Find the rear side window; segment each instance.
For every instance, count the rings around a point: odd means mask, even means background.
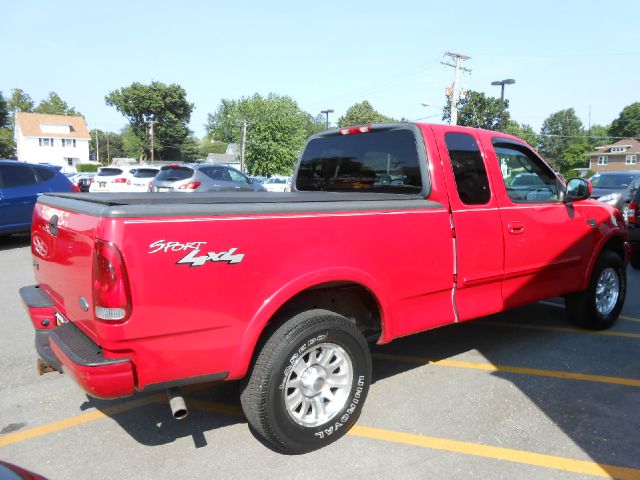
[[[39,182],[40,183],[48,181],[55,177],[56,173],[50,169],[36,166],[37,167],[33,167],[35,171],[38,183]]]
[[[199,169],[211,179],[221,181],[231,181],[231,179],[227,173],[226,169],[222,167],[208,167],[204,168]]]
[[[117,176],[122,174],[124,170],[117,168],[103,168],[98,172],[97,176]]]
[[[155,178],[155,180],[162,181],[178,181],[185,180],[193,176],[194,170],[188,167],[162,167],[160,171]]]
[[[557,178],[547,165],[524,145],[520,145],[495,139],[493,143],[496,155],[500,163],[500,167],[508,196],[513,203],[540,203],[555,202],[559,200]]]
[[[370,132],[346,135],[335,135],[315,138],[308,143],[301,160],[296,180],[296,189],[306,191],[358,191],[404,193],[418,194],[422,191],[422,183],[416,138],[414,133],[406,128],[396,130],[375,130]]]
[[[0,167],[0,183],[4,189],[20,187],[37,183],[36,182],[36,178],[34,172],[30,166],[24,165],[4,165]]]
[[[479,147],[475,139],[471,135],[463,133],[449,133],[445,135],[445,140],[449,154],[454,175],[459,198],[465,205],[478,205],[485,204],[489,201],[491,194],[486,170]]]

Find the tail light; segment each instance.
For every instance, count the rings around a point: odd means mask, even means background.
[[[630,224],[638,225],[637,224],[638,202],[634,201],[629,204],[628,208],[627,217],[627,222]]]
[[[179,187],[180,190],[193,190],[198,189],[201,184],[201,182],[197,181],[195,182],[191,182],[186,184]]]
[[[116,246],[111,243],[96,239],[93,261],[93,300],[95,317],[100,320],[109,321],[124,321],[129,317],[131,310],[130,292],[127,275],[122,257]]]
[[[81,191],[79,187],[76,184],[72,183],[71,184],[71,189],[75,192],[79,192]]]
[[[115,183],[126,183],[128,179],[120,177],[122,178],[117,178],[112,182]]]
[[[371,127],[369,124],[368,126],[364,126],[349,128],[342,129],[338,132],[342,135],[356,134],[363,133],[368,133],[371,131]]]

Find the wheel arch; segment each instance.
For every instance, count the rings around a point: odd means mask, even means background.
[[[582,289],[588,288],[589,282],[597,261],[603,251],[607,250],[612,251],[621,257],[624,261],[627,257],[625,244],[627,243],[624,237],[618,232],[613,232],[609,235],[602,238],[595,249],[593,254],[589,260],[589,263],[582,284]]]
[[[229,379],[242,378],[247,372],[257,349],[269,334],[271,326],[279,325],[296,313],[313,308],[330,310],[353,319],[367,333],[379,333],[378,342],[383,343],[388,341],[385,335],[385,327],[388,322],[387,303],[382,293],[383,289],[372,277],[363,272],[350,270],[335,272],[313,272],[289,283],[267,299],[249,322],[238,346],[229,374]]]

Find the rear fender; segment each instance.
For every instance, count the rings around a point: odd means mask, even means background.
[[[379,342],[384,343],[387,336],[386,326],[388,318],[388,302],[382,294],[383,288],[373,277],[365,272],[356,269],[344,268],[337,269],[331,268],[308,273],[289,282],[266,299],[263,304],[250,321],[238,346],[236,355],[231,365],[230,372],[228,379],[237,379],[243,377],[247,373],[257,344],[265,328],[278,310],[294,297],[304,291],[316,286],[333,282],[346,282],[358,284],[370,291],[377,301],[380,309],[382,332]]]

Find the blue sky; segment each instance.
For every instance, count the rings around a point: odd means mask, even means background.
[[[190,127],[202,137],[208,113],[216,111],[221,99],[273,92],[293,97],[302,109],[314,115],[327,108],[336,110],[330,118],[333,122],[352,105],[367,98],[380,113],[397,118],[440,120],[437,108],[420,106],[423,101],[443,106],[445,88],[452,83],[453,70],[439,64],[445,51],[459,52],[472,57],[466,64],[473,72],[463,77],[463,87],[499,97],[499,87],[491,87],[491,81],[514,77],[516,84],[506,87],[512,118],[538,129],[549,114],[572,106],[587,127],[590,106],[592,124],[610,124],[625,106],[640,100],[639,84],[640,72],[640,1],[599,3],[582,1],[491,2],[369,1],[280,2],[164,1],[57,2],[24,0],[5,3],[1,8],[3,23],[0,33],[3,56],[0,89],[7,98],[12,88],[22,88],[37,102],[52,90],[85,115],[89,127],[117,131],[127,122],[114,108],[104,105],[105,94],[134,82],[158,81],[181,84],[195,107]]]

